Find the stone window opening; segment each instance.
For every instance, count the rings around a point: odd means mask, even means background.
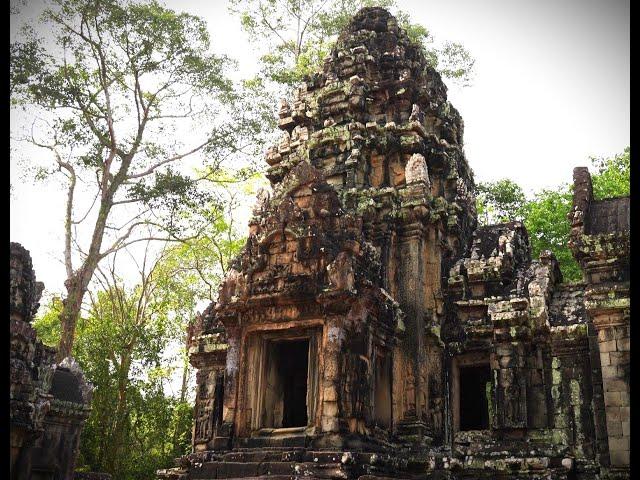
[[[488,404],[486,392],[486,384],[491,381],[491,373],[489,364],[475,366],[460,367],[460,431],[479,430],[485,430],[489,429],[489,423]]]
[[[486,389],[491,388],[492,376],[488,354],[483,352],[475,352],[454,357],[452,365],[452,383],[451,387],[452,399],[452,412],[454,432],[490,430],[489,400]]]

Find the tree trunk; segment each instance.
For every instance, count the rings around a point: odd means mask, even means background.
[[[188,356],[184,361],[182,379],[181,389],[180,394],[180,403],[184,403],[186,400],[187,387],[188,385],[189,365]],[[172,445],[173,443],[173,451],[175,455],[180,455],[180,447],[178,443],[179,428],[180,426],[178,421],[176,424],[173,434]],[[188,329],[185,338],[185,346],[187,355],[188,355],[189,341],[189,332]]]
[[[58,362],[71,355],[77,322],[80,316],[83,299],[94,273],[101,258],[100,253],[108,215],[113,203],[112,194],[103,197],[94,229],[88,254],[80,268],[69,278],[64,282],[67,290],[67,298],[63,300],[63,309],[60,316],[62,331],[56,358]]]
[[[67,289],[67,296],[63,301],[63,309],[60,315],[62,330],[56,358],[57,363],[71,355],[77,322],[78,318],[80,317],[82,302],[90,280],[97,265],[97,261],[90,272],[83,273],[82,271],[65,281],[65,285]]]
[[[126,357],[122,358],[121,363],[121,369],[118,381],[118,400],[115,413],[115,423],[110,442],[110,452],[106,460],[108,472],[116,473],[119,466],[120,455],[120,451],[124,443],[124,435],[126,426],[127,414],[127,389],[129,384],[129,380],[128,376],[131,362],[128,352]]]
[[[186,358],[182,361],[184,362],[182,380],[181,390],[180,397],[180,401],[183,402],[186,400],[186,395],[188,379],[189,369],[190,364],[188,359],[189,345],[189,332],[188,329],[185,336],[185,340]]]

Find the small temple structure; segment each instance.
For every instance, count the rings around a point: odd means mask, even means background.
[[[303,83],[279,109],[281,141],[265,153],[273,193],[259,194],[245,248],[233,262],[216,300],[190,328],[190,360],[198,370],[192,453],[177,460],[177,467],[157,472],[162,479],[266,478],[383,479],[582,479],[629,478],[629,198],[594,200],[588,169],[575,168],[570,246],[585,275],[582,283],[564,284],[554,253],[546,250],[533,260],[526,227],[519,222],[477,227],[473,175],[463,153],[463,120],[448,100],[440,74],[429,65],[421,47],[410,40],[392,15],[382,8],[361,9],[342,33],[320,71]]]

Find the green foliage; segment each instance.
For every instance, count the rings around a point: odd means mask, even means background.
[[[188,452],[191,444],[192,406],[183,391],[179,398],[165,394],[164,390],[173,370],[169,368],[167,355],[178,347],[179,357],[186,363],[184,344],[185,327],[195,316],[199,300],[210,300],[215,294],[230,257],[237,253],[242,244],[234,230],[228,212],[217,212],[217,219],[202,236],[189,242],[167,246],[140,285],[128,289],[115,277],[101,276],[102,289],[90,292],[91,306],[78,323],[73,354],[94,386],[91,415],[84,429],[81,443],[79,465],[94,471],[105,471],[120,479],[153,479],[156,469],[173,465],[173,459]],[[56,345],[60,335],[60,299],[53,298],[33,324],[39,335],[48,345]]]
[[[102,272],[98,277],[99,289],[90,291],[91,305],[78,322],[73,354],[94,386],[92,409],[81,438],[79,468],[110,473],[118,479],[155,479],[155,470],[171,466],[175,458],[190,451],[193,407],[186,394],[186,382],[179,396],[168,395],[165,391],[169,378],[175,373],[169,357],[181,359],[183,367],[189,367],[184,343],[186,326],[194,319],[200,302],[213,300],[230,259],[237,254],[243,244],[234,226],[233,213],[235,188],[219,189],[226,182],[233,186],[238,183],[237,177],[227,170],[209,172],[217,187],[218,201],[207,204],[203,213],[207,228],[198,236],[186,242],[167,244],[152,265],[147,267],[140,284],[131,288],[125,286],[113,272]],[[56,345],[60,336],[60,299],[52,298],[34,323],[39,336],[49,345]],[[251,194],[251,181],[241,184]]]
[[[69,188],[68,216],[92,220],[94,216],[85,214],[82,198],[74,193],[75,184],[83,184],[84,194],[101,199],[94,206],[102,212],[88,237],[96,241],[94,246],[80,245],[82,251],[91,253],[86,270],[92,271],[100,256],[95,246],[112,244],[117,248],[136,235],[142,226],[152,226],[166,237],[182,233],[176,227],[177,211],[201,207],[209,201],[197,186],[201,179],[187,174],[182,159],[197,157],[213,171],[230,159],[239,167],[263,151],[265,125],[274,126],[272,111],[264,106],[264,87],[257,82],[233,83],[226,74],[234,64],[230,58],[212,53],[206,22],[196,16],[171,10],[154,0],[108,0],[97,2],[74,0],[52,0],[40,19],[40,31],[47,29],[47,42],[37,36],[33,28],[24,26],[17,42],[11,43],[11,97],[14,105],[21,104],[35,119],[16,140],[25,141],[49,151],[46,167],[35,165],[32,158],[27,163],[37,181],[57,174]],[[113,218],[112,206],[123,204],[135,222],[134,230],[124,218]],[[77,265],[66,265],[68,271],[78,270]],[[115,214],[121,216],[126,211],[121,208]],[[76,226],[66,236],[75,235]],[[68,225],[79,223],[67,218]],[[121,229],[113,228],[114,224],[126,226]]]
[[[525,195],[521,187],[514,182],[508,179],[502,179],[495,182],[487,182],[479,183],[476,187],[476,204],[479,222],[483,225],[506,222],[514,220],[521,220],[521,212],[526,200]]]
[[[47,41],[37,37],[34,29],[24,28],[19,41],[11,45],[11,94],[14,107],[21,106],[34,120],[22,136],[13,137],[46,150],[49,156],[27,160],[37,181],[54,175],[66,185],[64,259],[67,276],[79,275],[83,280],[69,282],[68,301],[60,315],[64,318],[59,357],[69,354],[81,304],[89,283],[101,263],[118,251],[151,238],[158,241],[176,241],[197,236],[190,218],[217,200],[199,187],[207,178],[194,176],[184,163],[196,160],[213,173],[226,161],[240,168],[262,151],[265,127],[274,123],[270,109],[265,109],[259,82],[231,82],[226,73],[234,64],[229,58],[212,53],[206,22],[195,16],[170,10],[154,0],[106,0],[93,3],[79,0],[51,0],[41,17],[39,31],[47,30]]]
[[[534,194],[532,199],[526,199],[521,187],[511,180],[505,179],[496,181],[477,184],[477,210],[480,224],[485,225],[513,220],[522,220],[528,231],[532,248],[532,258],[537,258],[542,250],[549,249],[556,255],[565,281],[581,281],[582,273],[567,244],[569,238],[570,226],[567,216],[572,207],[573,195],[571,186],[563,184],[554,189],[545,189]],[[630,148],[626,147],[624,152],[609,158],[591,158],[592,164],[595,169],[592,173],[593,192],[596,200],[607,198],[629,195],[630,189]]]
[[[474,60],[466,49],[460,44],[447,42],[440,48],[433,47],[434,39],[425,27],[411,21],[408,14],[398,9],[395,0],[301,0],[232,0],[230,10],[238,16],[242,27],[249,35],[251,40],[266,48],[266,53],[261,57],[262,69],[261,75],[277,84],[291,87],[321,67],[322,62],[336,42],[338,35],[356,13],[363,7],[378,6],[390,9],[396,16],[400,25],[414,41],[423,44],[432,66],[437,67],[442,75],[452,81],[467,86],[473,77]]]
[[[94,471],[104,471],[123,479],[154,479],[156,469],[172,465],[173,458],[188,452],[190,442],[192,407],[189,402],[165,395],[164,388],[171,371],[161,365],[166,361],[163,354],[174,340],[183,337],[187,319],[175,314],[176,297],[168,298],[167,294],[177,285],[169,278],[159,278],[131,290],[119,285],[112,285],[95,293],[92,306],[78,324],[73,354],[93,386],[92,411],[83,431],[78,464]],[[54,298],[34,324],[39,336],[48,344],[55,345],[60,334],[59,300]]]
[[[591,158],[593,167],[596,169],[596,173],[592,174],[593,191],[595,199],[600,199],[626,196],[630,194],[630,147],[626,147],[623,152],[610,158]]]
[[[62,310],[62,302],[60,298],[56,296],[52,296],[49,300],[47,304],[40,307],[39,315],[34,322],[34,328],[36,329],[38,337],[45,345],[55,347],[59,341],[61,332],[59,315]]]
[[[36,36],[33,28],[26,26],[22,29],[24,37],[28,39],[24,42],[12,42],[10,45],[10,93],[14,102],[13,94],[19,90],[21,86],[24,86],[34,82],[42,81],[48,57],[42,46],[42,40]]]
[[[563,280],[568,282],[581,280],[582,275],[579,267],[567,245],[569,239],[570,227],[567,217],[572,205],[572,190],[566,185],[562,185],[554,190],[543,190],[535,194],[534,198],[526,202],[523,211],[523,219],[528,232],[532,249],[532,259],[538,258],[541,251],[547,249],[552,251],[558,260],[563,276]]]

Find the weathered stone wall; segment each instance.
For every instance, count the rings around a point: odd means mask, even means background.
[[[596,356],[596,344],[593,333],[597,332],[597,350],[600,359],[592,361],[600,369],[601,377],[596,379],[594,392],[597,406],[595,417],[598,445],[603,443],[602,435],[606,426],[609,462],[612,474],[627,475],[630,461],[629,385],[630,339],[629,250],[630,246],[629,229],[629,198],[621,198],[596,201],[593,197],[590,173],[586,168],[575,168],[574,173],[574,198],[572,212],[568,215],[571,226],[570,246],[583,271],[585,283],[584,304],[587,318],[593,329],[591,333],[591,344],[592,358]],[[606,452],[601,448],[601,459]],[[602,404],[604,404],[604,417],[602,413]],[[606,425],[601,424],[606,418]],[[603,398],[600,404],[600,393]]]
[[[10,404],[11,478],[17,480],[36,478],[58,478],[62,480],[74,479],[74,468],[79,449],[80,433],[90,411],[91,386],[85,381],[84,376],[72,358],[67,358],[57,365],[54,360],[56,350],[42,344],[31,325],[44,285],[36,281],[29,252],[20,245],[12,242],[10,248]]]

